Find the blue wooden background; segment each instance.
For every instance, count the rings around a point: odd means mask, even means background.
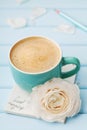
[[[16,0],[0,0],[0,130],[35,130],[39,129],[46,130],[59,130],[71,130],[75,129],[78,130],[87,129],[87,32],[85,32],[77,28],[75,33],[73,34],[68,34],[59,32],[55,32],[54,29],[55,28],[62,23],[69,23],[68,21],[62,18],[56,14],[54,10],[58,8],[80,22],[86,26],[87,26],[87,0],[35,0],[30,0],[27,2],[23,4],[19,5],[17,4]],[[66,124],[54,123],[48,123],[41,120],[38,120],[30,118],[23,117],[7,114],[4,111],[5,104],[7,103],[8,96],[10,95],[13,85],[13,81],[14,83],[8,64],[8,55],[9,49],[13,43],[20,39],[32,35],[42,35],[47,36],[47,37],[57,41],[61,46],[63,51],[63,55],[66,56],[74,56],[79,58],[81,63],[81,68],[78,74],[77,81],[76,81],[79,85],[81,93],[82,105],[79,115],[68,120]],[[18,17],[23,17],[27,19],[28,23],[27,27],[16,29],[11,28],[7,23],[7,19],[10,18],[15,18]],[[47,13],[37,19],[36,20],[36,24],[32,26],[30,19],[29,19],[31,12],[34,7],[44,7],[47,9]]]

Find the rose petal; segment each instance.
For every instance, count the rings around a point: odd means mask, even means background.
[[[9,25],[13,28],[20,28],[26,26],[27,22],[26,19],[22,18],[9,18],[7,21],[8,25]]]
[[[66,24],[62,24],[55,28],[55,31],[57,31],[70,34],[74,34],[76,29],[75,28],[73,25]]]
[[[31,13],[30,19],[32,19],[32,20],[37,18],[46,13],[46,9],[41,7],[36,7],[38,8],[34,8]]]

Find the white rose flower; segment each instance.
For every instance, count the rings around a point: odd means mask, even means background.
[[[79,112],[81,104],[80,95],[79,89],[77,85],[73,84],[70,83],[66,81],[59,78],[55,78],[51,80],[42,85],[40,85],[40,86],[33,89],[32,95],[37,95],[37,101],[34,103],[38,104],[38,108],[37,110],[39,114],[39,117],[44,120],[51,122],[62,122],[64,123],[67,117],[69,117],[73,116]]]

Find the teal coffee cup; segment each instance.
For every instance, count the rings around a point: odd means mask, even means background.
[[[9,55],[10,66],[12,73],[14,79],[17,85],[25,90],[30,91],[31,91],[33,87],[37,86],[44,83],[49,80],[55,77],[66,78],[71,76],[75,74],[79,71],[80,67],[80,63],[78,59],[75,57],[63,57],[61,48],[59,45],[59,44],[52,40],[42,36],[32,36],[23,39],[17,42],[11,47]],[[62,67],[68,64],[74,64],[75,66],[75,68],[66,72],[62,72]]]

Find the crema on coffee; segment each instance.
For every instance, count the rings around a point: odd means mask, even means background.
[[[14,66],[21,70],[25,72],[36,73],[42,72],[50,69],[55,66],[58,62],[60,58],[60,52],[58,47],[51,41],[45,38],[41,37],[29,37],[31,38],[27,38],[20,41],[15,44],[12,49],[10,53],[11,62],[15,65]]]

